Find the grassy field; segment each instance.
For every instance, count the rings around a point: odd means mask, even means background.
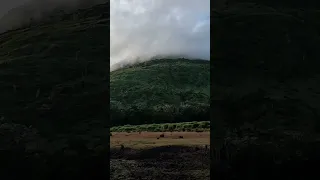
[[[114,132],[110,138],[110,165],[111,179],[116,180],[134,179],[142,177],[145,179],[190,179],[195,180],[200,178],[203,179],[210,179],[210,132],[133,132],[129,133],[123,132]]]
[[[121,147],[121,145],[128,148],[137,149],[166,146],[170,145],[173,146],[175,145],[180,146],[201,146],[210,145],[210,132],[145,132],[137,133],[139,132],[130,133],[118,132],[114,132],[110,138],[110,147],[113,148]],[[164,137],[159,136],[163,135]]]
[[[117,126],[110,129],[110,159],[111,179],[116,180],[134,179],[142,177],[146,179],[194,179],[210,179],[210,121],[204,121],[202,122],[191,122],[175,123],[153,124]]]
[[[146,179],[182,179],[210,179],[210,121],[204,121],[202,122],[191,122],[175,123],[153,124],[117,126],[110,129],[110,150],[111,152],[110,157],[111,179],[115,180],[134,179],[142,177]]]

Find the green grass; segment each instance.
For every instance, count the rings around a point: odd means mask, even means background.
[[[192,122],[172,123],[153,124],[133,125],[128,125],[111,127],[110,130],[112,132],[161,132],[171,132],[169,131],[178,132],[186,131],[184,132],[205,131],[210,131],[210,121],[202,121],[200,122]]]
[[[209,61],[199,60],[175,59],[157,59],[150,61],[134,65],[126,68],[111,72],[110,83],[110,96],[111,112],[110,126],[117,126],[129,124],[135,125],[142,124],[183,122],[194,121],[207,121],[211,118],[209,117],[210,83],[210,65]]]

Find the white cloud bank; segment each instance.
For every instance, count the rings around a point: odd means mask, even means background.
[[[155,56],[181,56],[189,58],[197,58],[209,60],[210,56],[210,0],[110,0],[110,36],[111,40],[110,45],[110,64],[111,70],[118,68],[123,64],[135,62],[138,57],[141,60],[147,60]]]

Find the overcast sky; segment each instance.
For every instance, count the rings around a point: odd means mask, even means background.
[[[110,64],[112,69],[114,64],[135,60],[138,57],[145,59],[155,56],[162,55],[181,55],[187,57],[194,58],[209,59],[210,55],[210,0],[111,0],[110,24],[111,50],[111,60]]]

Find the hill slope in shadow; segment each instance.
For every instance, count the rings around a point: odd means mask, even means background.
[[[1,123],[9,123],[24,125],[22,126],[35,128],[41,136],[54,136],[58,134],[69,132],[71,135],[75,129],[80,129],[91,124],[97,124],[93,127],[101,128],[106,127],[106,122],[107,116],[106,111],[108,98],[108,76],[107,78],[109,63],[105,53],[107,48],[109,48],[109,38],[103,38],[109,30],[109,20],[106,13],[109,11],[109,3],[94,6],[87,9],[81,9],[69,14],[56,15],[57,19],[47,20],[14,30],[0,34],[0,115]],[[78,14],[77,19],[73,19],[73,14]]]
[[[109,64],[107,51],[109,47],[109,37],[105,36],[109,31],[109,3],[104,3],[85,9],[80,9],[71,13],[55,14],[51,17],[39,22],[31,23],[26,26],[0,34],[0,129],[1,133],[0,142],[0,155],[2,160],[1,173],[4,177],[30,176],[34,179],[66,178],[77,179],[87,177],[103,176],[108,163],[105,161],[109,151],[107,122],[108,118],[107,113],[109,92],[108,83]]]
[[[213,66],[211,71],[212,85],[212,107],[214,120],[211,124],[215,145],[222,156],[214,159],[219,163],[214,169],[227,170],[226,176],[235,176],[255,179],[266,178],[272,178],[272,174],[284,173],[288,177],[296,177],[300,172],[289,172],[293,169],[301,167],[304,162],[308,166],[319,159],[315,149],[319,148],[319,104],[320,96],[319,55],[320,40],[319,33],[320,27],[317,19],[320,15],[318,10],[289,8],[291,6],[267,6],[255,0],[255,3],[235,3],[220,9],[216,9],[212,12],[214,20],[213,26],[216,27],[212,45],[214,53],[211,58]],[[231,167],[228,171],[226,166],[222,166],[227,161]],[[249,172],[241,167],[254,168]]]

